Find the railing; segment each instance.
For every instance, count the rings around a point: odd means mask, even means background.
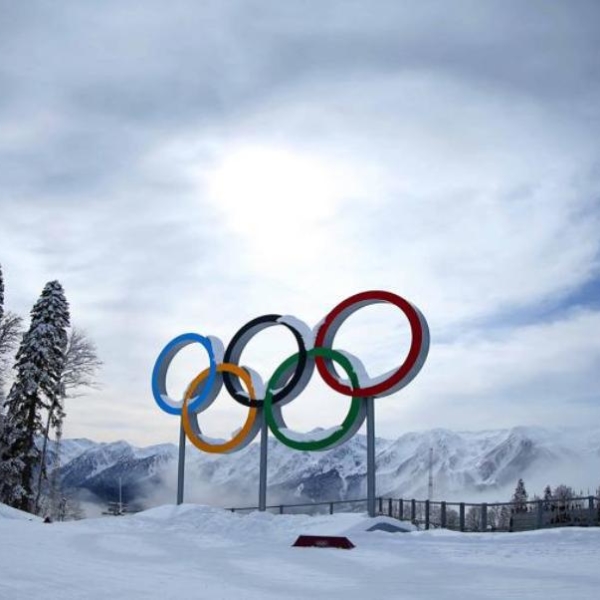
[[[334,514],[334,512],[363,512],[367,510],[367,499],[357,499],[355,500],[343,500],[320,502],[289,504],[279,504],[266,506],[266,510],[282,514]],[[233,512],[249,512],[259,510],[256,505],[251,507],[228,507],[226,510]],[[341,505],[346,508],[340,510]]]
[[[489,503],[437,502],[426,500],[379,498],[378,512],[402,520],[407,520],[424,529],[443,528],[461,531],[518,531],[570,525],[589,526],[600,526],[600,498],[588,496],[564,499],[540,500],[525,502]]]
[[[505,531],[519,531],[552,527],[569,526],[600,526],[600,498],[591,496],[563,499],[541,500],[516,503],[512,502],[498,503],[470,503],[388,498],[380,497],[377,502],[377,514],[409,521],[421,529],[442,528],[466,532]],[[333,514],[337,512],[363,512],[367,510],[367,499],[356,499],[306,503],[269,505],[265,509],[281,514]],[[245,512],[256,511],[259,507],[227,507],[232,512]]]

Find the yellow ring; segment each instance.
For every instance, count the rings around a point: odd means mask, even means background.
[[[252,430],[256,420],[257,414],[257,407],[249,407],[248,415],[245,423],[239,432],[230,440],[226,442],[218,444],[212,444],[197,436],[191,426],[189,412],[187,408],[188,401],[193,397],[194,393],[198,386],[210,373],[210,369],[205,369],[191,382],[186,391],[182,409],[182,420],[185,433],[192,444],[202,451],[209,453],[226,453],[234,451],[237,447],[244,442]],[[248,391],[251,400],[255,400],[255,393],[250,374],[239,366],[231,363],[221,363],[216,367],[217,373],[228,372],[234,374],[242,380]]]

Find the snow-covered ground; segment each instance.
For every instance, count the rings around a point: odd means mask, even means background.
[[[40,517],[33,515],[11,507],[4,504],[0,503],[0,523],[6,519],[18,520],[22,520],[43,521]]]
[[[401,533],[367,532],[365,515],[347,514],[312,517],[299,515],[235,514],[203,506],[162,506],[136,515],[50,524],[24,519],[8,510],[13,518],[5,518],[0,510],[0,596],[1,600],[44,599],[76,600],[115,598],[147,600],[193,598],[216,600],[293,599],[452,599],[587,600],[597,599],[600,588],[600,529],[568,528],[522,533],[465,534],[443,531]],[[356,546],[353,550],[291,547],[298,534],[347,535]]]

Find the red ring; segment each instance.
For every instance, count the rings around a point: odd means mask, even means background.
[[[342,394],[350,396],[373,397],[389,394],[402,387],[401,382],[410,375],[414,377],[416,373],[410,373],[417,365],[419,370],[424,361],[422,354],[424,340],[427,344],[426,353],[428,349],[428,334],[424,333],[425,324],[421,321],[419,313],[407,300],[391,292],[375,290],[358,293],[348,298],[336,306],[327,316],[317,332],[314,346],[332,349],[331,345],[337,331],[345,319],[363,306],[383,302],[393,304],[403,312],[409,321],[412,336],[410,348],[407,357],[397,370],[387,379],[369,387],[354,389],[350,386],[342,383],[336,376],[331,363],[322,357],[315,358],[316,366],[324,381],[333,389]],[[332,326],[334,331],[328,336],[327,334]],[[356,304],[362,305],[352,310]]]

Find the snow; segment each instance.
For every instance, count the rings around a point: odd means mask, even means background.
[[[0,503],[0,520],[9,519],[14,520],[39,521],[43,520],[39,517],[31,514],[11,507]]]
[[[212,445],[219,445],[224,444],[228,441],[227,440],[223,438],[211,437],[204,434],[200,434],[199,437],[206,443]]]
[[[60,451],[61,461],[63,465],[76,458],[88,450],[97,446],[97,443],[85,438],[74,438],[74,439],[61,440]],[[52,440],[48,449],[55,449],[56,445],[56,441]],[[42,441],[40,438],[40,444]]]
[[[207,338],[210,341],[216,365],[223,362],[223,358],[225,353],[225,348],[224,344],[221,339],[212,335],[207,336]]]
[[[303,433],[301,432],[297,432],[287,428],[281,428],[280,431],[284,436],[291,440],[299,442],[320,441],[343,429],[339,426],[335,426],[330,428],[317,428],[308,432]]]
[[[244,366],[243,368],[247,371],[251,378],[252,384],[254,391],[254,399],[259,400],[264,400],[266,393],[266,386],[259,373],[250,367]],[[246,397],[249,398],[248,392],[242,390],[241,394]]]
[[[306,350],[310,350],[314,347],[314,343],[316,334],[316,330],[311,329],[305,322],[292,315],[283,315],[277,319],[277,322],[291,327],[299,333],[304,343]]]
[[[434,500],[473,502],[504,502],[510,500],[519,477],[523,477],[529,494],[542,494],[546,485],[567,484],[586,495],[596,492],[600,467],[600,427],[571,430],[520,428],[480,432],[457,432],[440,429],[405,434],[395,440],[377,439],[377,493],[383,497],[424,499],[428,491],[429,452],[433,448]],[[365,463],[367,438],[359,433],[346,443],[329,451],[308,453],[293,451],[269,436],[269,498],[277,497],[276,503],[316,499],[313,486],[310,498],[297,491],[302,482],[308,482],[314,475],[336,471],[337,476],[320,481],[318,500],[366,497]],[[143,506],[149,507],[175,495],[177,447],[173,444],[142,449],[117,443],[93,444],[90,448],[71,462],[63,460],[63,472],[71,487],[88,489],[106,499],[107,487],[121,475],[129,481],[142,481],[148,476],[147,469],[155,469],[164,483],[158,495]],[[195,502],[215,502],[214,489],[218,487],[220,496],[242,498],[227,503],[255,505],[259,465],[259,444],[254,443],[235,453],[217,456],[198,451],[189,444],[186,458],[187,480],[202,482],[186,490],[186,499]],[[328,434],[317,429],[307,438],[316,439]],[[285,431],[306,442],[306,433]],[[383,422],[380,406],[376,402],[376,421]],[[146,457],[156,457],[145,465],[138,462]],[[141,489],[138,500],[145,500]]]
[[[156,455],[173,457],[177,456],[176,448],[173,444],[163,443],[164,444],[159,444],[142,448],[131,447],[134,458],[141,459],[156,456]]]
[[[595,600],[600,584],[597,556],[600,550],[600,529],[567,528],[521,533],[464,534],[444,531],[417,531],[409,533],[366,532],[365,527],[373,522],[363,515],[343,514],[329,516],[277,515],[266,513],[237,514],[202,505],[162,506],[136,515],[51,524],[0,518],[0,597],[12,600],[54,599],[67,600],[96,600],[113,597],[150,600],[191,597],[215,600],[237,598],[246,600],[295,599],[392,599],[476,600],[516,598],[523,600],[562,600],[570,594],[579,600]],[[353,550],[291,547],[299,534],[324,534],[347,535],[356,546]]]
[[[357,376],[360,386],[364,388],[378,385],[383,382],[386,381],[397,372],[399,366],[384,373],[377,376],[371,377],[368,373],[365,366],[359,358],[349,352],[342,350],[338,350],[338,352],[346,357],[350,362]],[[346,385],[351,385],[350,379],[342,376],[337,378]]]

